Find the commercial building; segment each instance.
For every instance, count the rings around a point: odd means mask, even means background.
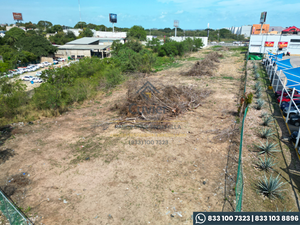
[[[263,24],[263,26],[260,25],[262,24],[253,24],[252,28],[252,32],[251,34],[257,35],[261,33],[262,34],[268,34],[269,32],[270,25],[268,24]]]
[[[250,39],[249,48],[249,52],[252,53],[266,53],[270,51],[274,53],[283,53],[290,52],[291,55],[300,55],[300,35],[277,35],[265,34],[263,35],[251,35]]]
[[[245,26],[238,27],[224,28],[230,30],[233,34],[240,35],[244,35],[246,37],[250,37],[252,29],[252,26],[250,25],[243,25]]]
[[[74,59],[79,58],[96,56],[101,58],[110,57],[110,47],[113,41],[118,40],[116,41],[124,42],[124,39],[120,38],[99,38],[89,37],[85,37],[67,43],[64,45],[58,47],[58,52],[54,55],[57,57],[72,58]]]
[[[100,38],[115,38],[126,39],[127,35],[127,32],[111,32],[101,31],[97,31],[93,29],[90,30],[93,32],[93,37]],[[76,37],[78,37],[82,31],[82,29],[66,29],[62,31],[65,33],[67,33],[69,31],[73,32]]]

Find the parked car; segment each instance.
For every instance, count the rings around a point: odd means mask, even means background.
[[[291,95],[293,90],[292,89],[288,89],[288,93],[286,92],[283,93],[283,96],[287,96],[289,92],[290,96]],[[275,95],[278,99],[279,95],[280,97],[282,93],[282,91],[277,91],[276,90]],[[294,94],[300,94],[296,91],[298,90],[295,90]]]
[[[30,81],[33,77],[34,76],[25,76],[21,78],[21,80],[26,81]]]
[[[289,96],[285,96],[282,98],[282,102],[289,102],[290,101],[290,97]],[[300,94],[296,94],[295,96],[294,94],[294,99],[292,100],[298,99],[299,101],[300,97]],[[278,97],[277,100],[278,103],[280,103],[280,98],[282,97]]]
[[[42,72],[41,71],[37,71],[39,72],[36,72],[36,76],[41,76]]]
[[[40,78],[34,77],[29,80],[32,81],[35,83],[41,83],[44,81]]]
[[[226,43],[222,41],[218,43],[223,44]]]
[[[12,71],[8,71],[8,73],[6,75],[7,77],[12,78],[14,76],[14,72]]]
[[[52,64],[46,61],[42,63],[45,65],[43,66],[51,66]]]
[[[280,107],[282,111],[283,110],[285,109],[283,108],[289,107],[290,102],[282,102]],[[300,100],[294,100],[294,101],[297,106],[300,105]],[[293,104],[292,105],[293,107]]]
[[[300,115],[291,115],[289,122],[291,124],[296,126],[300,126]]]
[[[56,64],[58,64],[58,61],[54,60],[53,61],[54,66]]]
[[[290,111],[290,116],[294,114],[295,116],[295,114],[299,114],[297,108],[295,106],[291,106]],[[284,116],[287,116],[288,111],[289,107],[285,107],[287,108],[284,108],[283,112]],[[296,106],[299,108],[299,105]]]
[[[290,142],[294,142],[295,143],[297,139],[298,133],[298,131],[294,131],[288,139]]]
[[[66,59],[64,58],[58,58],[57,61],[62,62],[66,61]]]

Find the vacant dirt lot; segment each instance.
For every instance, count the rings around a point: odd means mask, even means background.
[[[124,101],[127,93],[126,84],[117,87],[113,92],[81,105],[74,106],[72,110],[56,118],[44,118],[31,125],[15,125],[13,130],[2,135],[0,150],[7,155],[0,163],[0,186],[14,186],[15,190],[10,193],[13,200],[26,211],[35,224],[181,224],[192,224],[192,211],[222,211],[223,207],[231,211],[230,204],[226,206],[224,198],[234,205],[233,198],[224,194],[228,148],[232,140],[229,134],[236,121],[237,101],[242,74],[243,55],[226,51],[213,77],[191,77],[179,75],[191,68],[195,61],[182,61],[182,66],[162,71],[142,79],[141,84],[149,80],[154,86],[167,85],[184,85],[203,90],[211,90],[212,94],[202,102],[201,107],[181,114],[171,120],[172,127],[164,131],[154,130],[116,128],[114,124],[105,123],[119,118],[118,112],[111,109],[114,105]],[[11,180],[13,175],[20,178],[20,174],[27,177],[26,182],[21,185]],[[204,57],[209,50],[202,50],[190,56],[199,58]],[[154,141],[150,144],[128,144],[133,140],[141,140]],[[229,174],[228,179],[236,174]]]

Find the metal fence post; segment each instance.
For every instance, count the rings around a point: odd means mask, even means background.
[[[285,90],[284,86],[283,89],[281,93],[280,101],[279,105],[280,107],[282,102],[283,96],[283,94]]]
[[[277,92],[280,79],[281,75],[281,70],[280,70],[278,78],[275,92]]]
[[[290,114],[290,110],[294,95],[295,89],[294,87],[293,89],[291,99],[290,99],[288,111],[286,119],[286,124],[288,122],[289,114]]]
[[[295,149],[297,149],[299,143],[300,133],[300,127],[299,127],[297,139],[296,140]]]

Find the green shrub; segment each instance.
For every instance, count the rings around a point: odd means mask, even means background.
[[[278,198],[276,197],[282,198],[282,194],[281,194],[283,190],[282,187],[284,184],[284,183],[280,181],[279,174],[277,177],[273,177],[271,173],[271,175],[268,179],[265,174],[257,183],[257,188],[259,192],[260,193],[266,196],[271,199],[273,199]]]
[[[272,153],[276,152],[280,152],[281,151],[276,149],[277,144],[273,143],[269,143],[267,139],[266,144],[261,143],[260,147],[259,145],[255,146],[260,150],[259,154],[262,154],[273,155]]]
[[[254,79],[255,77],[255,80],[258,80],[260,77],[259,73],[256,72],[255,75]]]
[[[106,79],[106,87],[109,88],[114,87],[119,84],[123,81],[123,76],[121,74],[120,70],[117,68],[112,68],[108,69],[108,70],[104,72],[104,76]]]

